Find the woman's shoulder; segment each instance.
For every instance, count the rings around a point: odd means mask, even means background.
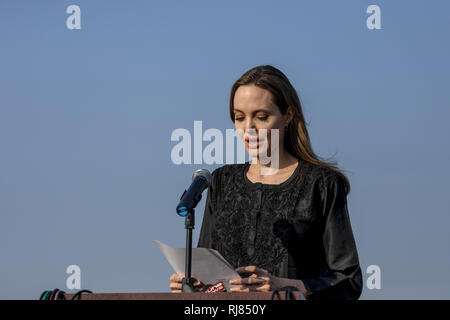
[[[304,161],[304,167],[302,172],[304,176],[304,178],[308,180],[312,183],[319,183],[320,187],[324,187],[331,182],[335,182],[336,181],[340,182],[342,179],[341,175],[335,170],[329,167]]]

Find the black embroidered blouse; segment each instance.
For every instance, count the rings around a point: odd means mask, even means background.
[[[214,170],[208,192],[198,246],[216,249],[235,267],[254,265],[267,270],[272,274],[279,277],[302,280],[311,299],[358,299],[362,291],[362,276],[355,242],[351,227],[347,206],[347,199],[342,178],[333,170],[300,159],[293,174],[283,183],[276,185],[250,182],[246,174],[251,163],[225,165]]]

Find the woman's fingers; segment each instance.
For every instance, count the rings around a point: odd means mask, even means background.
[[[272,291],[269,289],[271,289],[269,284],[265,284],[261,286],[255,286],[249,285],[251,286],[241,286],[233,287],[229,290],[232,292],[265,292]]]
[[[235,271],[240,274],[251,273],[250,277],[244,278],[239,278],[230,280],[230,285],[237,285],[236,287],[232,287],[229,291],[238,292],[266,292],[271,290],[271,284],[270,275],[267,270],[253,266],[248,266],[237,268]]]
[[[270,284],[265,284],[265,285],[255,288],[255,291],[260,292],[266,292],[271,291],[271,289]]]
[[[268,271],[264,269],[262,269],[252,265],[253,266],[238,267],[235,271],[240,274],[243,273],[254,273],[258,275],[259,276],[265,276],[269,275]]]
[[[178,282],[170,282],[170,289],[182,289],[182,283]],[[204,284],[199,281],[198,281],[194,283],[194,287],[198,287],[203,285]]]
[[[170,289],[181,290],[182,288],[182,281],[184,277],[184,274],[179,274],[175,273],[171,275],[170,280]],[[194,287],[200,287],[204,286],[204,285],[201,281],[194,278]]]
[[[183,278],[184,278],[184,274],[179,274],[175,273],[171,275],[170,280],[172,282],[177,282],[181,283]]]
[[[263,279],[250,276],[252,277],[246,278],[239,278],[230,280],[230,284],[233,285],[238,285],[243,284],[247,285],[262,284],[268,281],[266,280],[268,279]]]
[[[199,280],[197,280],[194,278],[195,279],[194,286],[195,287],[203,286],[203,283]]]
[[[169,288],[173,291],[180,291],[181,293],[182,287],[182,283],[171,282],[169,286]],[[201,287],[202,285],[201,283],[197,285],[194,284],[194,287]]]
[[[182,288],[182,284],[180,283],[175,282],[171,282],[169,287],[170,287],[171,290],[181,290]]]
[[[249,287],[245,287],[241,286],[242,287],[234,287],[230,288],[230,291],[233,292],[249,292],[250,290],[250,288]]]
[[[170,280],[172,282],[179,282],[181,283],[184,277],[184,274],[179,274],[175,273],[171,275]],[[196,283],[201,281],[194,278],[193,278]]]

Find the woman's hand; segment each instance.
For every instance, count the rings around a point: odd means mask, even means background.
[[[238,278],[230,280],[230,285],[236,285],[236,287],[232,287],[229,291],[236,292],[269,292],[284,286],[284,279],[272,275],[266,270],[259,268],[255,266],[238,267],[235,271],[240,274],[247,273],[252,274],[246,278]]]
[[[175,273],[171,275],[170,280],[170,289],[171,289],[173,293],[178,293],[182,292],[182,281],[184,277],[184,274],[179,274]],[[204,286],[204,284],[200,281],[194,278],[194,288],[197,289],[201,290]]]

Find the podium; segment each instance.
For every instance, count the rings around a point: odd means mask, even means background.
[[[248,292],[250,293],[234,292],[208,293],[199,292],[193,293],[163,293],[158,293],[82,293],[79,300],[271,300],[272,292]],[[302,300],[302,298],[299,291],[292,292],[296,300]],[[66,293],[65,295],[66,299],[70,300],[74,294],[70,294]],[[280,296],[281,300],[285,300],[285,296],[284,292],[280,292]],[[273,298],[278,300],[278,295]]]

